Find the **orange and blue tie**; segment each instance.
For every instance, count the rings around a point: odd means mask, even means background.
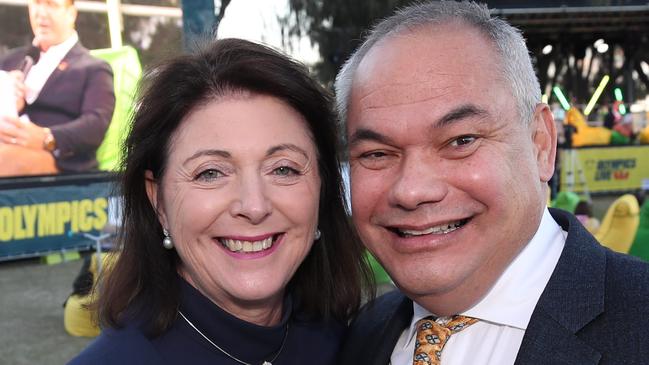
[[[443,325],[436,322],[432,316],[421,319],[416,324],[417,329],[414,355],[413,360],[413,365],[441,365],[441,354],[444,347],[450,336],[477,322],[477,319],[458,315],[451,318],[447,323]]]

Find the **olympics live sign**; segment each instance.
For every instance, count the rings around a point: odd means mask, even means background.
[[[34,184],[23,187],[20,183],[8,188],[0,186],[0,261],[15,258],[37,256],[53,252],[84,249],[91,247],[94,243],[83,234],[98,236],[113,219],[116,198],[112,197],[113,189],[112,182],[93,179],[89,181],[81,177],[76,179],[62,182]]]
[[[610,192],[627,191],[639,189],[649,189],[649,146],[617,146],[615,147],[588,147],[569,150],[561,150],[561,190],[581,192],[587,189],[591,192]]]

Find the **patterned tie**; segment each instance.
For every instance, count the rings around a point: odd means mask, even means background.
[[[452,317],[450,321],[443,326],[435,321],[432,316],[427,317],[420,320],[416,323],[417,329],[414,355],[413,360],[413,365],[441,365],[441,353],[447,341],[450,336],[477,322],[477,319],[458,315]]]

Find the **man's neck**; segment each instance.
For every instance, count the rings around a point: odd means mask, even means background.
[[[56,44],[44,44],[41,42],[34,41],[36,42],[38,47],[43,53],[47,52],[50,48],[59,46],[59,45],[63,44],[69,40],[76,34],[76,30],[73,30],[68,33],[61,39],[64,39],[60,42]]]
[[[491,286],[484,288],[477,287],[469,288],[457,288],[452,291],[439,294],[431,294],[423,296],[414,295],[404,292],[411,299],[434,315],[443,317],[450,316],[461,313],[469,309],[479,302],[488,292]],[[496,282],[494,280],[492,284]]]
[[[437,293],[429,293],[425,295],[418,295],[411,293],[404,292],[407,296],[432,313],[438,316],[450,316],[462,313],[471,308],[482,300],[489,292],[504,272],[530,241],[536,230],[529,235],[523,238],[521,243],[517,244],[518,249],[514,251],[507,257],[503,257],[502,253],[495,251],[491,257],[483,263],[482,268],[473,272],[470,277],[464,279],[463,283],[447,291],[441,291]]]

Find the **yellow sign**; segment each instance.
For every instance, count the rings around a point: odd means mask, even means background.
[[[628,191],[642,188],[649,189],[649,146],[620,146],[618,147],[583,148],[568,150],[561,150],[561,191],[569,191],[582,192],[587,189],[592,192]]]
[[[89,232],[93,230],[101,230],[106,224],[108,220],[107,211],[108,202],[106,198],[97,198],[93,200],[87,199],[71,201],[61,201],[42,204],[22,205],[10,207],[0,207],[0,242],[7,242],[13,240],[62,235],[66,234],[66,226],[72,233]]]

